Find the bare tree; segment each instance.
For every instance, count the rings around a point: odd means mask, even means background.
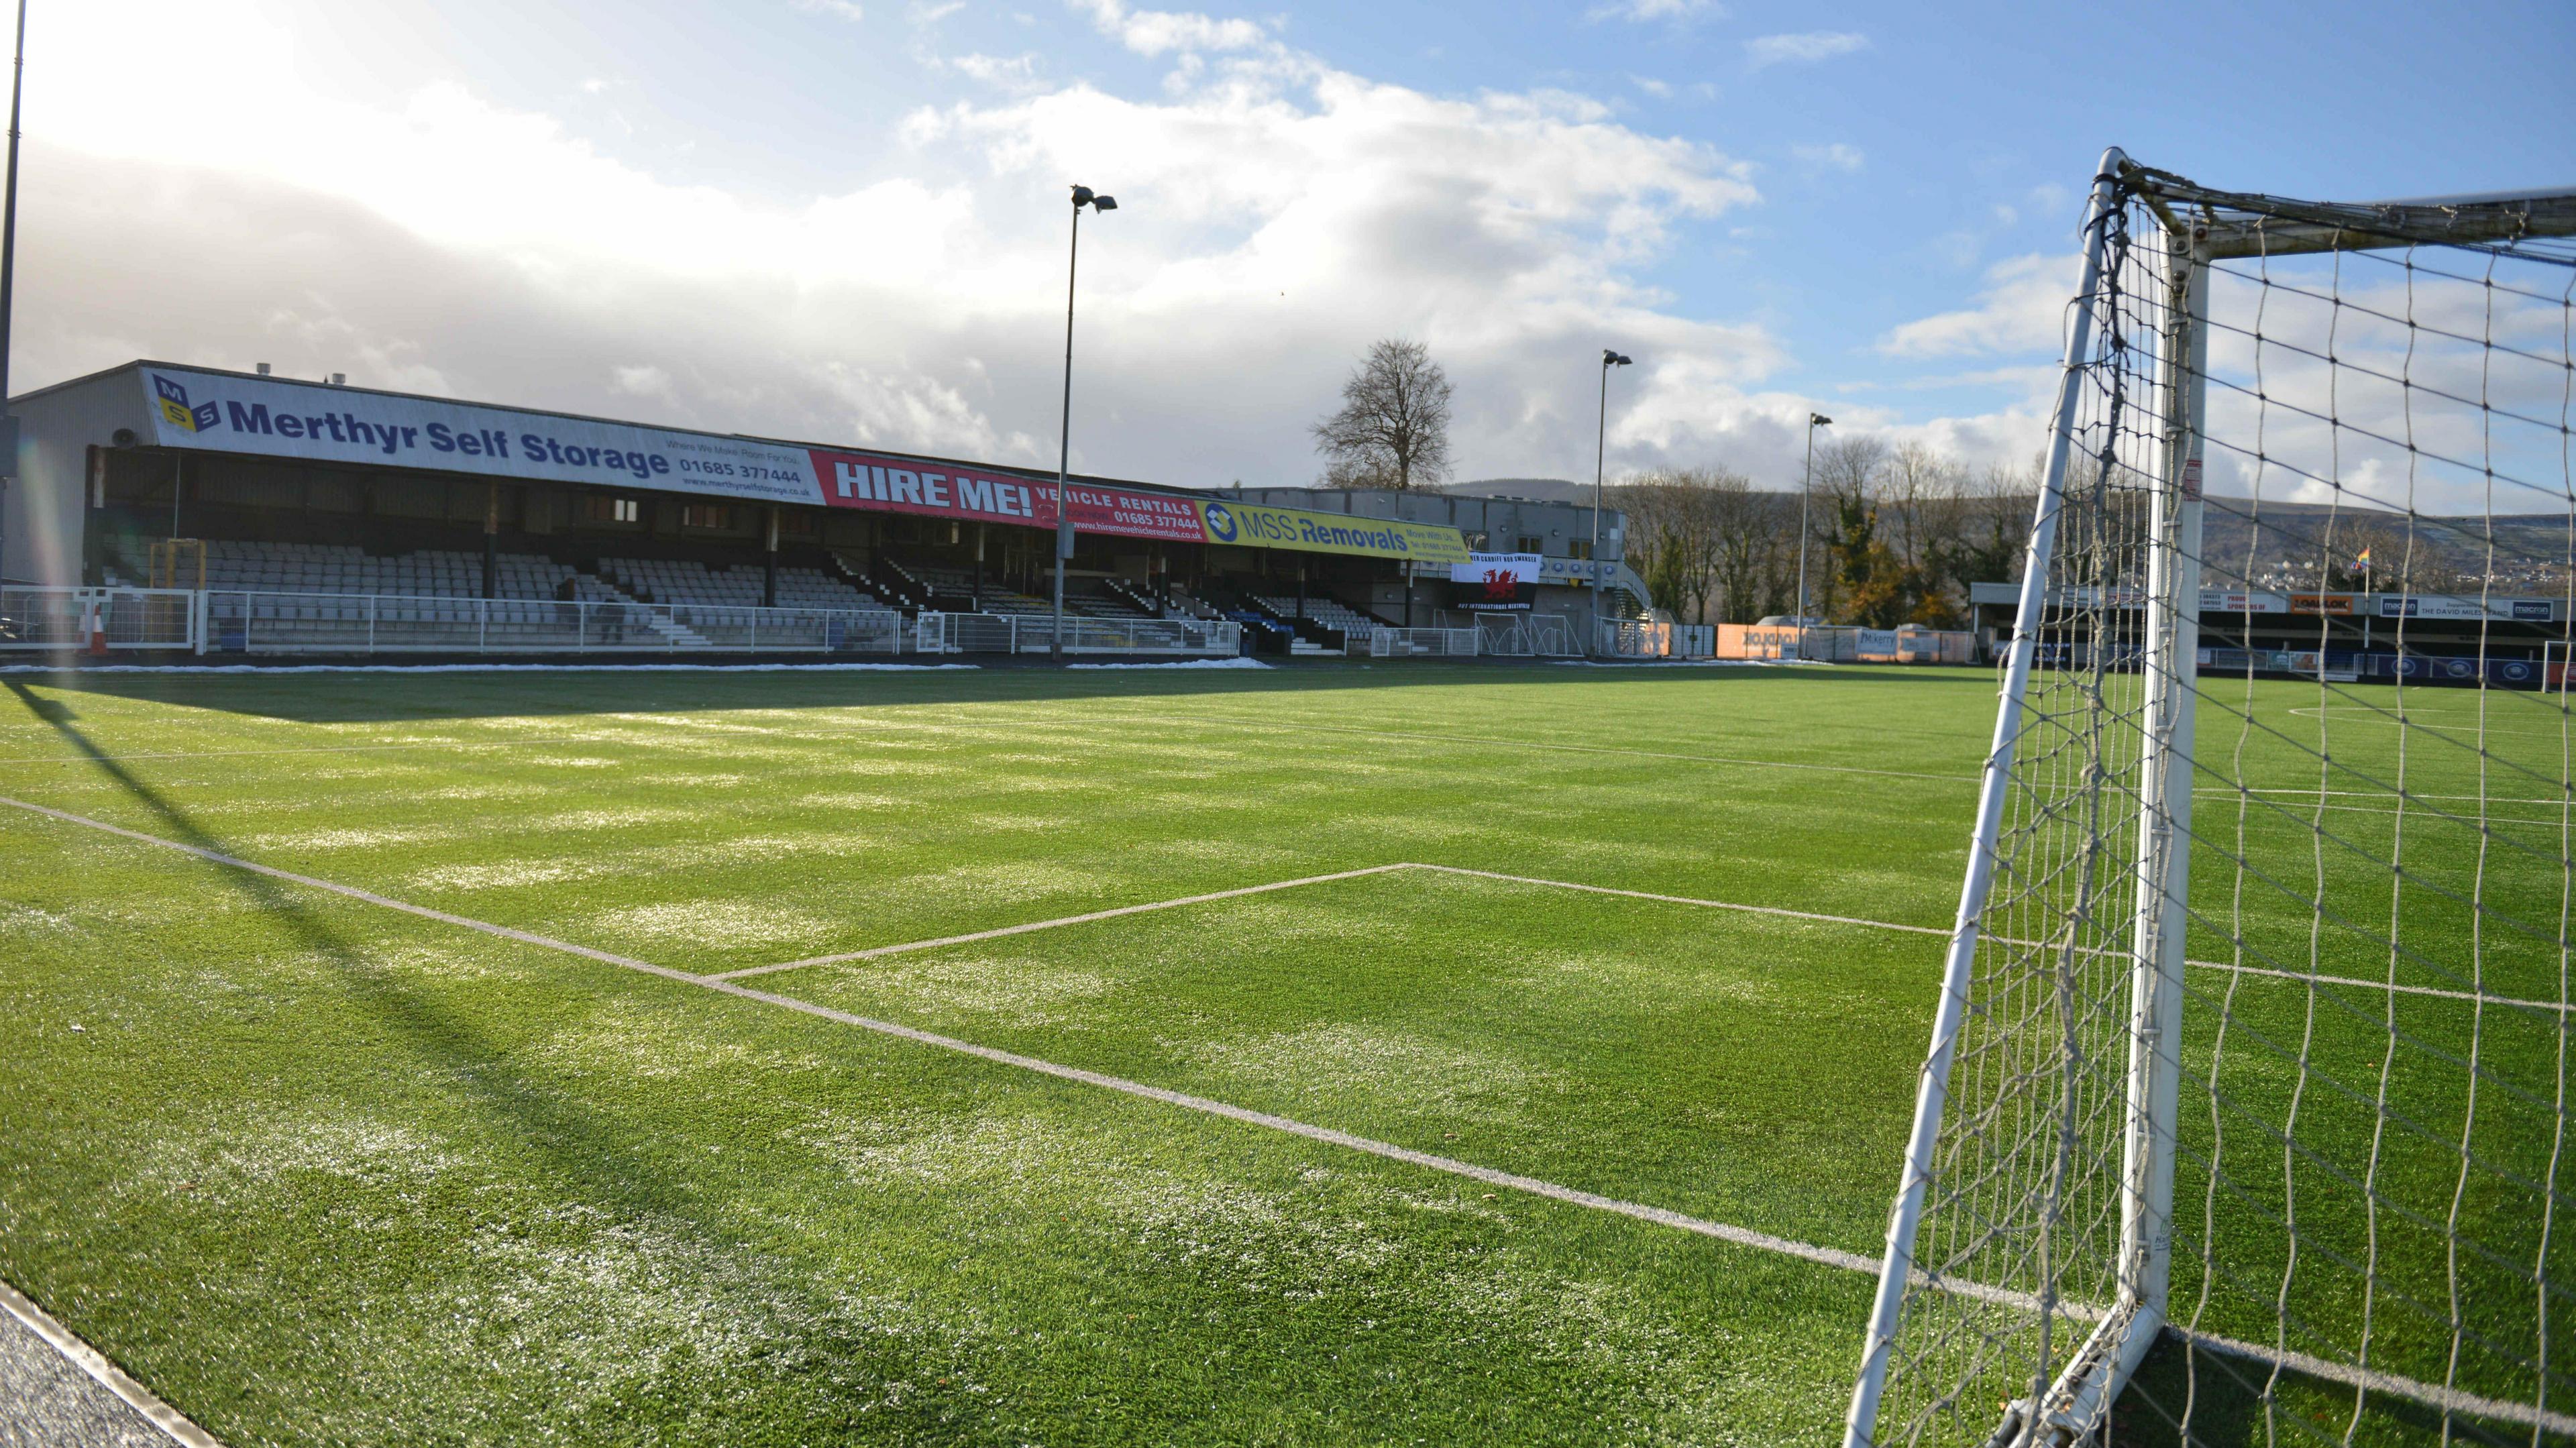
[[[1618,489],[1618,505],[1628,517],[1628,559],[1645,580],[1656,604],[1684,622],[1745,622],[1787,609],[1794,594],[1797,522],[1795,496],[1757,492],[1742,473],[1720,466],[1660,471]]]
[[[1452,386],[1423,343],[1388,338],[1375,343],[1342,388],[1343,407],[1310,429],[1327,461],[1326,481],[1335,486],[1379,487],[1400,490],[1434,486],[1447,474],[1450,461],[1448,432]]]

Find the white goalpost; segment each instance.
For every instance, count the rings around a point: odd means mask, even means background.
[[[2569,1167],[2576,753],[2565,679],[2576,594],[2576,192],[2343,205],[2212,190],[2111,151],[2096,176],[1995,730],[1846,1431],[1846,1444],[2319,1443],[2565,1441],[2576,1432],[2576,1170]]]

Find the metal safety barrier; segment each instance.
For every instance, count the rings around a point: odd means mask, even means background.
[[[1483,635],[1479,628],[1416,628],[1380,627],[1369,636],[1369,654],[1373,658],[1428,657],[1476,657],[1480,651]]]
[[[172,589],[0,587],[0,651],[68,651],[192,650],[201,636],[199,598],[193,591]]]
[[[905,630],[902,615],[892,612],[700,605],[210,590],[202,607],[204,652],[261,655],[298,654],[363,655],[390,653],[579,654],[599,653],[776,652],[893,655],[901,651]]]
[[[1194,657],[1233,656],[1241,650],[1241,625],[1227,620],[1163,619],[1104,619],[1068,616],[1063,621],[1065,654],[1165,655]],[[915,623],[918,652],[1046,654],[1052,652],[1053,619],[1045,615],[922,613]]]

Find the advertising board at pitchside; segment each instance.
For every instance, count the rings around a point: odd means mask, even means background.
[[[1048,475],[565,416],[413,396],[148,364],[139,368],[159,446],[678,492],[750,502],[789,503],[1050,528],[1056,523],[1056,482]],[[1351,554],[1446,564],[1468,559],[1463,537],[1452,528],[1191,497],[1081,481],[1063,489],[1064,510],[1078,533]]]

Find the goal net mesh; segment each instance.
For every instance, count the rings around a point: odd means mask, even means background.
[[[2057,425],[2066,458],[2037,504],[2026,688],[2008,699],[1988,883],[1962,906],[1975,931],[1933,1051],[1930,1154],[1907,1165],[1920,1205],[1892,1321],[1874,1328],[1875,1414],[1855,1409],[1854,1440],[1891,1444],[2227,1443],[2566,1442],[2576,1433],[2576,1237],[2569,1142],[2571,845],[2576,839],[2566,642],[2575,590],[2576,259],[2566,199],[2367,208],[2218,193],[2124,163],[2089,221],[2090,279],[2068,314],[2088,327]],[[2169,1113],[2154,1115],[2136,1064],[2155,1048],[2139,984],[2160,939],[2139,911],[2163,898],[2153,840],[2159,799],[2187,788],[2189,806],[2163,815],[2189,869],[2163,976],[2181,1001]],[[2089,1409],[2071,1386],[2102,1367],[2095,1331],[2145,1301],[2150,1347],[2107,1410]],[[2145,1205],[2148,1154],[2171,1174],[2170,1217]],[[2183,758],[2159,773],[2177,705],[2192,712]],[[2186,645],[2161,672],[2150,656],[2158,619]],[[2159,549],[2196,587],[2154,594]]]

